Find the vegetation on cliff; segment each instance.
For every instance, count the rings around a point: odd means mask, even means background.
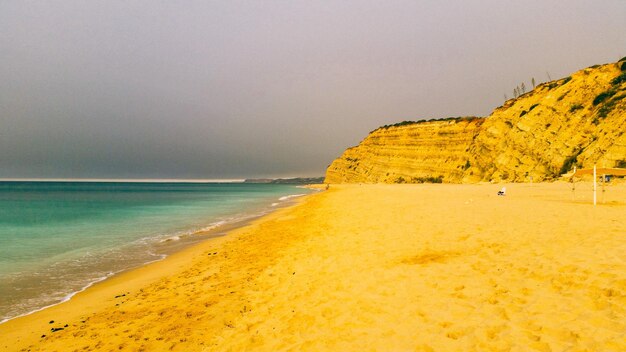
[[[626,57],[616,63],[592,66],[577,72],[568,77],[536,85],[534,89],[507,101],[485,118],[470,117],[407,121],[381,127],[373,131],[357,146],[347,150],[327,168],[326,182],[336,183],[349,182],[373,182],[396,183],[506,181],[519,182],[553,180],[575,167],[590,167],[595,164],[608,167],[621,166],[626,156]]]

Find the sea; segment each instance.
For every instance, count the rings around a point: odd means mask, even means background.
[[[68,300],[75,294],[119,272],[154,261],[161,260],[170,254],[192,244],[225,234],[226,230],[268,213],[311,191],[292,185],[233,183],[142,182],[12,182],[0,182],[0,323]]]

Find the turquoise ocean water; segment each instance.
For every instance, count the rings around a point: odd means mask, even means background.
[[[163,258],[169,253],[188,245],[220,234],[219,230],[266,213],[287,202],[292,196],[309,193],[309,190],[287,185],[229,183],[144,183],[90,182],[0,182],[0,322],[61,302],[94,283],[123,270]]]

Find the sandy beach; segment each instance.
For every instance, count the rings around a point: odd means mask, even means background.
[[[65,303],[0,325],[0,348],[10,351],[89,351],[93,350],[182,351],[275,351],[279,350],[344,351],[626,351],[626,184],[608,187],[603,204],[591,206],[591,185],[579,183],[574,196],[569,184],[508,184],[506,197],[495,195],[503,185],[332,185],[330,190],[304,197],[291,207],[279,210],[221,238],[209,240],[156,263],[115,276],[84,291]]]

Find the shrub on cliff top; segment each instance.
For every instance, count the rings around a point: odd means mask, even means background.
[[[410,125],[421,124],[430,122],[445,121],[453,121],[457,122],[462,121],[469,121],[469,122],[480,119],[484,119],[481,117],[475,117],[472,116],[468,117],[455,117],[437,118],[433,118],[428,120],[408,121],[404,121],[394,124],[390,124],[382,126],[370,132],[371,133],[378,130],[383,129],[385,130],[394,127],[398,127]]]
[[[380,129],[388,129],[392,127],[396,127],[408,125],[417,124],[424,122],[425,121],[402,121],[402,122],[394,124],[385,125],[378,128],[373,131],[371,132],[373,132]]]
[[[548,90],[558,87],[567,83],[573,79],[571,78],[573,77],[569,76],[562,79],[554,81],[548,83],[544,83],[545,87],[547,87]]]
[[[624,57],[619,60],[617,61],[619,62],[626,61],[626,57]]]
[[[557,87],[558,85],[558,83],[556,82],[549,82],[551,83],[547,83],[546,86],[548,89],[549,90],[550,90]]]

